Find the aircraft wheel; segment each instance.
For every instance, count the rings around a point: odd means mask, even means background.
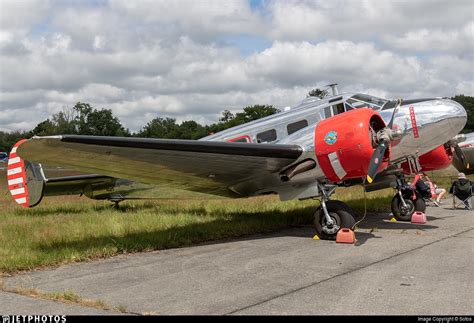
[[[352,209],[346,204],[340,201],[327,201],[326,205],[329,215],[332,219],[334,221],[334,225],[331,226],[327,224],[326,218],[323,211],[320,206],[316,211],[314,218],[314,222],[316,233],[320,239],[327,240],[335,240],[336,235],[340,228],[351,228],[354,226],[355,222]]]
[[[415,211],[419,211],[424,213],[426,210],[426,203],[424,199],[420,197],[415,200]]]
[[[337,200],[331,200],[326,203],[326,204],[328,208],[328,204],[330,204],[335,205],[333,206],[341,209],[344,210],[350,214],[355,218],[355,213],[349,205],[341,201]]]
[[[416,208],[415,203],[413,200],[409,199],[404,199],[406,206],[405,208],[402,203],[399,195],[395,195],[392,200],[391,205],[391,209],[393,214],[397,220],[404,221],[410,221],[413,213],[415,212]]]

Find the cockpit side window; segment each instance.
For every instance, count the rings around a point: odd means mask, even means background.
[[[348,99],[347,102],[348,103],[355,108],[368,107],[368,103],[352,99]]]
[[[345,112],[344,105],[343,103],[338,103],[340,104],[334,105],[332,106],[333,114],[334,115],[335,115]]]
[[[364,94],[357,94],[346,100],[350,104],[355,108],[365,107],[369,107],[373,109],[374,110],[379,110],[390,100],[383,99],[376,97]]]

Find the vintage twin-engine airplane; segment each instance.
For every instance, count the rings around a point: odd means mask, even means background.
[[[329,200],[337,185],[364,184],[367,191],[392,186],[394,177],[401,183],[404,173],[414,173],[448,166],[452,159],[453,149],[445,144],[462,130],[467,120],[466,112],[462,106],[452,100],[441,98],[390,101],[363,94],[351,93],[339,94],[333,85],[333,95],[325,98],[309,97],[291,109],[208,136],[199,140],[175,140],[139,138],[105,137],[70,135],[36,137],[18,142],[11,151],[8,169],[8,186],[16,202],[26,207],[36,206],[44,195],[81,194],[97,199],[106,199],[117,202],[128,198],[130,192],[140,188],[141,183],[229,197],[244,197],[268,194],[278,194],[281,200],[319,198],[322,202],[315,215],[316,232],[321,238],[332,239],[341,227],[354,227],[354,212],[342,201]],[[48,179],[44,176],[41,164],[77,170],[89,174]],[[394,198],[401,216],[411,215],[415,208],[425,207],[396,194]]]

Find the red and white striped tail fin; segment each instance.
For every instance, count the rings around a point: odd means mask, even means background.
[[[26,208],[37,205],[42,200],[45,179],[40,164],[31,163],[20,158],[16,153],[17,149],[27,139],[24,139],[17,142],[13,147],[10,153],[8,161],[7,172],[8,189],[14,200],[20,205]]]

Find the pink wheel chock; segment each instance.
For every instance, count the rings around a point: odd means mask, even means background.
[[[421,224],[425,224],[427,221],[426,214],[422,212],[418,211],[414,212],[411,218],[411,223]]]

